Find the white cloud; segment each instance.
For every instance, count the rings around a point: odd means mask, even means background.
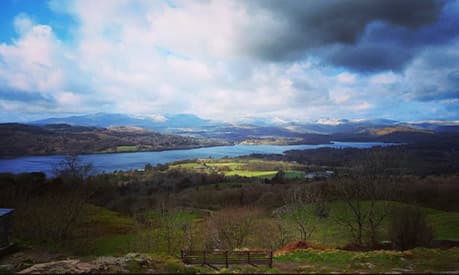
[[[47,94],[60,89],[64,82],[64,72],[58,61],[63,56],[59,56],[62,52],[58,40],[54,37],[51,27],[44,25],[32,25],[31,20],[24,15],[20,15],[15,21],[16,25],[18,26],[20,37],[10,45],[4,43],[0,44],[0,60],[3,60],[0,64],[0,81],[15,90],[19,90],[26,93],[37,92]]]
[[[380,73],[373,76],[371,76],[369,80],[371,84],[380,85],[385,85],[392,84],[398,81],[399,81],[400,77],[394,73],[392,72],[389,72],[385,73]]]
[[[349,105],[349,109],[353,110],[354,111],[363,111],[368,110],[374,107],[373,106],[373,105],[368,102],[365,101],[361,102],[361,103],[350,106]]]
[[[352,84],[356,82],[356,76],[353,74],[346,72],[342,72],[344,73],[340,73],[337,77],[338,82],[346,84]]]
[[[353,95],[355,94],[353,90],[348,88],[338,87],[336,88],[330,89],[329,94],[330,97],[335,103],[340,104],[344,103],[350,100]]]
[[[51,27],[34,22],[24,14],[17,16],[14,23],[19,38],[9,44],[0,44],[0,87],[6,87],[26,93],[37,93],[50,101],[45,104],[41,101],[35,106],[3,100],[0,109],[5,110],[26,108],[31,112],[46,109],[56,112],[66,110],[85,112],[115,112],[139,114],[192,113],[209,118],[230,121],[246,117],[275,118],[281,120],[304,120],[325,117],[340,117],[351,118],[364,112],[376,109],[382,104],[388,104],[409,98],[409,91],[419,89],[415,81],[421,75],[423,79],[419,85],[425,87],[435,82],[429,78],[420,61],[416,61],[402,75],[391,72],[368,76],[345,71],[337,75],[333,69],[310,57],[289,62],[273,63],[250,59],[247,47],[254,44],[250,40],[269,41],[270,32],[282,30],[285,22],[272,17],[264,11],[249,10],[242,1],[176,1],[177,8],[169,7],[165,1],[91,0],[75,1],[51,1],[50,6],[54,11],[67,13],[76,18],[77,23],[71,41],[60,41]],[[440,75],[436,73],[432,79],[440,79]],[[161,116],[154,116],[161,122]]]
[[[16,31],[19,34],[25,34],[30,31],[33,27],[33,21],[25,14],[20,14],[16,16],[13,23]]]
[[[65,92],[61,92],[56,95],[56,98],[59,104],[63,106],[78,106],[81,102],[81,98],[77,95],[71,92],[67,92],[63,91]]]

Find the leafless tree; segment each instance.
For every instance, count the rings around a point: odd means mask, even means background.
[[[241,207],[243,208],[228,208],[222,210],[210,217],[208,224],[209,228],[209,232],[213,237],[215,246],[222,248],[231,249],[240,248],[245,245],[249,236],[250,235],[255,221],[260,212],[259,210]]]
[[[335,183],[336,198],[344,202],[346,207],[334,215],[337,222],[347,227],[353,236],[355,242],[361,246],[365,244],[365,238],[367,238],[367,244],[373,246],[377,245],[377,237],[378,231],[384,220],[388,215],[390,211],[389,205],[392,193],[392,181],[372,175],[344,177],[338,178]]]
[[[255,233],[251,239],[250,244],[253,247],[268,248],[274,250],[282,247],[286,245],[286,243],[292,240],[292,233],[285,219],[279,218],[265,218],[257,221],[254,226],[253,232]]]
[[[326,202],[317,185],[304,184],[290,189],[284,196],[285,210],[286,208],[285,214],[293,220],[302,240],[306,240],[309,239],[316,228],[315,223],[317,222],[317,218],[323,217],[328,210],[327,209]]]
[[[56,241],[65,240],[74,234],[84,220],[83,214],[84,204],[88,201],[89,195],[87,181],[91,173],[90,164],[85,164],[75,156],[63,159],[59,166],[55,169],[57,177],[51,180],[45,181],[38,186],[29,187],[31,191],[22,196],[17,196],[13,205],[16,209],[15,230],[18,234],[25,238],[40,240]]]
[[[79,184],[86,183],[89,177],[93,176],[95,173],[95,169],[92,163],[87,163],[82,161],[78,155],[67,155],[64,159],[60,161],[54,169],[54,173],[56,177],[60,178],[66,182]]]

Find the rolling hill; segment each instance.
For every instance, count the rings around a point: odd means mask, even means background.
[[[73,126],[66,124],[52,124],[44,126],[39,126],[11,123],[0,124],[0,156],[44,155],[63,154],[100,153],[138,151],[155,151],[175,149],[184,149],[229,144],[221,141],[173,135],[162,134],[136,127],[120,127],[104,128],[88,126]]]

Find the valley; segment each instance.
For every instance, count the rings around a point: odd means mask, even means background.
[[[57,124],[39,125],[1,124],[2,156],[0,163],[0,207],[15,208],[12,231],[16,251],[0,259],[0,271],[49,272],[109,272],[213,273],[226,272],[261,273],[348,272],[449,272],[458,270],[459,214],[458,196],[459,146],[457,132],[405,126],[374,125],[326,133],[300,132],[278,126],[222,126],[201,129],[199,135],[169,129],[162,133],[135,125],[112,125],[100,126]],[[181,250],[217,251],[215,250],[273,250],[273,267],[261,266],[231,265],[227,268],[221,267],[184,264],[180,259]]]

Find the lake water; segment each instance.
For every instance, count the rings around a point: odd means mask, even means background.
[[[95,154],[81,155],[80,159],[85,162],[91,162],[95,167],[97,172],[111,172],[117,170],[126,170],[143,168],[147,163],[156,164],[188,159],[205,158],[209,158],[236,157],[255,153],[266,154],[280,154],[288,150],[301,149],[314,149],[323,147],[342,148],[368,148],[376,146],[384,146],[397,145],[393,143],[365,142],[332,142],[331,144],[309,145],[245,145],[223,146],[181,150],[174,150],[155,152],[114,153],[106,154]],[[9,172],[16,173],[42,171],[48,175],[52,175],[53,168],[65,157],[61,155],[52,155],[50,156],[30,156],[11,159],[0,159],[0,172]]]

